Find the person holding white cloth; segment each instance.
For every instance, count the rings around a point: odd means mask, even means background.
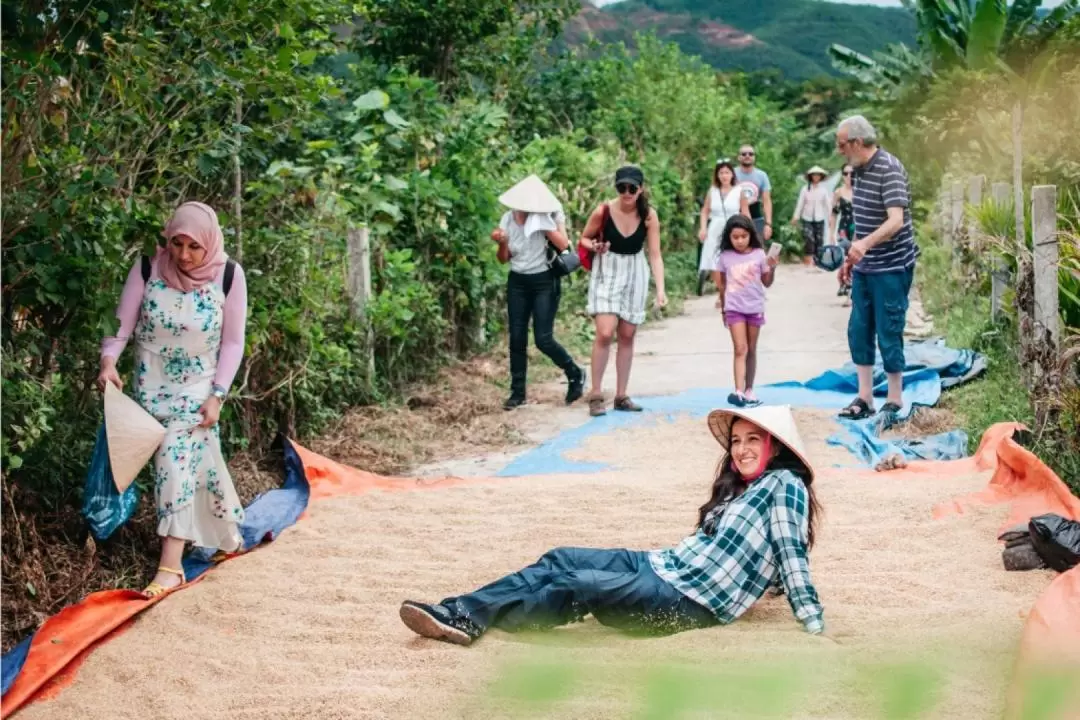
[[[720,238],[727,221],[732,216],[738,213],[750,218],[748,201],[740,186],[736,183],[734,166],[728,159],[722,158],[717,160],[713,173],[712,184],[701,211],[700,219],[699,240],[703,245],[699,266],[699,272],[709,272],[720,293],[715,306],[720,308],[723,303],[721,286],[722,276],[717,267]]]
[[[802,188],[791,220],[793,227],[801,224],[804,243],[804,264],[810,267],[824,244],[825,236],[825,225],[832,212],[832,195],[823,182],[827,175],[825,169],[815,165],[806,173],[807,185]]]
[[[511,410],[525,403],[528,357],[527,352],[529,323],[532,319],[536,347],[567,375],[568,387],[565,400],[569,405],[582,396],[585,374],[565,349],[554,339],[554,322],[561,290],[559,278],[552,273],[549,266],[549,244],[560,252],[569,248],[570,243],[565,231],[565,215],[559,202],[539,177],[531,175],[503,194],[499,201],[511,209],[502,216],[499,227],[492,232],[492,238],[498,245],[497,256],[500,262],[510,264],[507,291],[511,387],[511,394],[504,404],[504,409]]]

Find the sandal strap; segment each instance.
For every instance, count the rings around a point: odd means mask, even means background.
[[[171,568],[164,566],[159,566],[157,571],[164,572],[176,575],[180,577],[182,581],[186,579],[184,571]]]

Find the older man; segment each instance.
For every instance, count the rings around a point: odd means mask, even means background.
[[[844,119],[837,128],[836,148],[855,169],[853,202],[856,240],[852,243],[841,271],[841,280],[851,283],[851,312],[848,329],[849,349],[858,374],[858,397],[840,413],[842,417],[859,419],[873,415],[873,368],[875,361],[875,338],[888,380],[888,396],[880,412],[899,412],[902,407],[902,374],[905,366],[903,336],[917,252],[910,212],[910,194],[907,173],[897,158],[878,146],[875,128],[862,115]]]

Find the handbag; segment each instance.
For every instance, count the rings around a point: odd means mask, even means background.
[[[587,249],[579,244],[577,251],[580,264],[586,271],[591,271],[595,252]],[[603,237],[603,229],[609,217],[609,208],[606,202],[602,206],[602,211],[601,230],[596,239],[602,241]]]
[[[547,248],[547,258],[549,270],[555,277],[560,278],[570,275],[581,267],[582,263],[580,257],[580,246],[577,254],[568,249],[560,251],[549,242]]]

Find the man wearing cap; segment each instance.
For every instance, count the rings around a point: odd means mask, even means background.
[[[823,181],[827,174],[825,170],[816,164],[806,172],[807,184],[801,190],[791,220],[793,226],[801,225],[804,244],[804,265],[811,266],[821,250],[825,236],[825,223],[831,212],[831,194]]]
[[[858,375],[858,397],[839,414],[847,419],[861,419],[873,414],[873,369],[875,362],[875,338],[888,381],[888,395],[881,412],[896,413],[902,409],[902,374],[905,368],[903,335],[917,252],[910,212],[910,192],[906,170],[897,158],[877,145],[876,131],[864,116],[853,116],[839,123],[836,138],[836,148],[855,169],[853,200],[856,239],[852,243],[841,271],[841,282],[850,282],[852,304],[848,330],[849,347]]]
[[[568,385],[565,402],[571,404],[582,396],[585,374],[554,336],[554,321],[560,296],[560,281],[550,270],[551,245],[560,252],[569,248],[569,241],[564,230],[565,218],[561,204],[539,177],[531,175],[503,194],[499,202],[511,209],[501,217],[500,226],[492,232],[492,238],[498,245],[497,256],[500,262],[510,264],[507,288],[511,392],[504,404],[504,409],[511,410],[526,402],[528,328],[531,319],[536,347],[566,374]]]

